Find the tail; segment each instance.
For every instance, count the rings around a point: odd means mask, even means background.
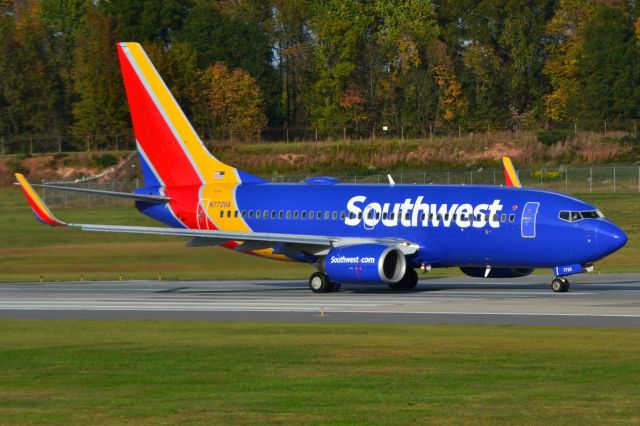
[[[201,185],[212,182],[232,184],[265,182],[263,180],[225,164],[214,157],[206,148],[139,43],[118,43],[117,49],[135,134],[145,186],[174,186]]]

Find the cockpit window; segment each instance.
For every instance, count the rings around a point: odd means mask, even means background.
[[[558,217],[562,220],[570,222],[575,222],[584,219],[595,219],[604,218],[604,215],[598,210],[594,210],[592,211],[560,211]]]

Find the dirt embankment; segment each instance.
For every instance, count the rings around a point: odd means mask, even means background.
[[[495,132],[488,134],[469,134],[459,138],[441,137],[419,140],[377,140],[236,144],[213,144],[210,148],[216,157],[229,164],[260,176],[269,177],[274,174],[300,173],[311,174],[333,174],[341,176],[384,172],[482,168],[500,168],[502,156],[510,156],[517,167],[524,167],[597,164],[617,163],[634,164],[640,161],[640,144],[636,141],[625,139],[625,135],[585,133],[548,145],[540,143],[534,133]],[[94,182],[115,181],[127,181],[139,176],[139,169],[136,157],[127,160],[131,153],[64,153],[51,155],[0,157],[0,185],[8,185],[14,181],[13,172],[22,172],[32,181],[70,181],[108,173]]]
[[[99,183],[113,180],[120,181],[128,181],[136,177],[138,170],[137,160],[128,154],[80,153],[64,154],[25,156],[10,156],[0,157],[0,186],[11,185],[15,180],[14,173],[23,173],[31,182],[67,182],[96,177],[93,181]]]

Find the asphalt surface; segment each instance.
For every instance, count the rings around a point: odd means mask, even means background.
[[[640,274],[591,274],[571,277],[571,292],[555,294],[544,283],[548,276],[532,276],[510,280],[486,280],[468,277],[434,278],[423,276],[416,290],[408,292],[391,291],[385,286],[344,285],[339,293],[315,294],[308,289],[306,281],[139,281],[0,284],[0,318],[7,319],[202,320],[227,321],[285,321],[327,323],[438,323],[461,324],[516,324],[548,326],[640,327]]]

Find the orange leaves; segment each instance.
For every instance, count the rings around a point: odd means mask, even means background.
[[[206,69],[203,74],[203,95],[207,98],[208,112],[215,126],[224,132],[225,136],[231,139],[256,139],[261,129],[265,126],[267,121],[262,109],[262,93],[255,80],[249,73],[241,69],[236,69],[230,72],[224,63],[218,62]]]

